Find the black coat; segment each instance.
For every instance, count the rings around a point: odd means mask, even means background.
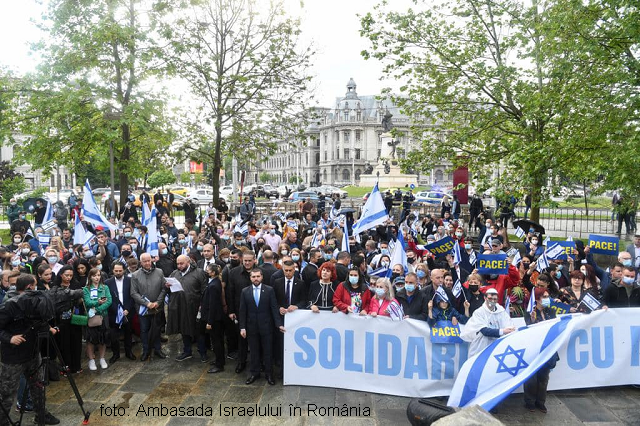
[[[165,255],[161,255],[159,259],[155,264],[156,267],[160,269],[165,277],[170,276],[176,269],[176,262],[174,258],[169,254]]]
[[[197,261],[197,267],[205,271],[206,273],[205,263],[205,259],[203,258],[205,257],[201,258]],[[215,258],[212,257],[210,261],[210,263],[216,264]]]
[[[292,288],[290,289],[291,295],[291,302],[290,305],[286,297],[286,290],[285,277],[277,279],[274,282],[273,288],[276,294],[278,306],[283,308],[287,308],[291,305],[296,305],[298,308],[303,309],[307,307],[308,303],[308,292],[307,287],[303,281],[294,275]]]
[[[342,264],[336,262],[335,267],[336,265],[337,281],[339,282],[343,282],[348,279],[347,278],[349,274],[349,271],[348,267]]]
[[[308,263],[306,267],[303,269],[301,273],[302,279],[305,283],[308,289],[309,288],[310,288],[311,283],[318,280],[319,278],[317,275],[318,268],[319,267],[314,264],[310,263]]]
[[[263,283],[265,283],[269,285],[271,284],[271,276],[279,270],[271,263],[265,263],[259,268],[262,270],[263,276]]]
[[[230,270],[228,274],[228,282],[226,282],[225,295],[227,300],[228,312],[238,315],[240,308],[240,297],[244,288],[251,286],[250,273],[245,268],[242,264]]]
[[[640,287],[634,286],[629,297],[626,289],[623,284],[618,286],[620,280],[613,280],[605,290],[603,299],[603,303],[610,308],[629,307],[640,307]]]
[[[424,292],[415,290],[410,302],[409,301],[405,289],[402,289],[396,293],[396,299],[402,306],[404,314],[413,319],[423,320],[427,319],[428,304],[429,300],[426,296]]]
[[[218,278],[214,278],[209,283],[204,294],[201,306],[201,316],[202,320],[211,325],[219,321],[223,321],[224,317],[222,293],[222,287],[221,282]]]
[[[112,302],[108,310],[108,314],[110,326],[115,327],[118,309],[118,306],[122,306],[122,309],[129,311],[128,319],[131,320],[135,310],[135,303],[130,294],[131,290],[131,279],[125,275],[123,278],[123,300],[120,300],[117,289],[115,277],[111,277],[105,281],[105,285],[109,288],[111,294]]]
[[[208,277],[202,270],[197,268],[193,262],[189,268],[188,272],[183,276],[179,270],[174,271],[170,276],[180,281],[184,291],[174,292],[170,293],[169,306],[169,314],[167,320],[167,334],[180,334],[193,337],[197,336],[197,314],[201,303],[202,297],[208,283]]]
[[[258,306],[256,306],[253,295],[253,285],[243,289],[239,299],[239,325],[241,330],[245,329],[248,335],[253,335],[258,334],[267,336],[271,336],[275,328],[279,327],[283,325],[278,309],[275,291],[271,287],[264,285],[261,286],[260,297]]]

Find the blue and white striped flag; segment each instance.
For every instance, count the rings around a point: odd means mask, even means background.
[[[353,225],[352,229],[353,235],[358,234],[382,224],[389,219],[381,194],[378,188],[378,184],[376,183],[362,210],[359,220]]]
[[[526,235],[524,230],[520,227],[518,226],[515,230],[515,235],[519,238],[523,239],[525,236]]]
[[[447,404],[452,407],[463,407],[477,405],[488,411],[493,408],[542,368],[561,347],[567,343],[573,331],[578,328],[589,328],[600,319],[597,311],[589,315],[573,314],[546,321],[527,327],[496,340],[482,351],[470,358],[464,363],[457,376]]]
[[[505,299],[504,307],[506,312],[509,313],[510,313],[510,303],[511,305],[510,297],[508,293],[508,291],[506,291],[505,294]]]
[[[158,246],[159,240],[157,225],[157,216],[155,206],[150,211],[147,203],[143,203],[143,208],[142,210],[143,214],[142,221],[143,225],[147,227],[146,243],[146,247],[141,247],[144,251],[152,256],[158,256],[159,252]]]
[[[404,246],[404,238],[400,229],[398,232],[396,244],[394,245],[393,250],[391,256],[391,268],[397,264],[401,264],[403,266],[405,274],[408,270],[408,265],[406,253]]]
[[[346,217],[343,215],[340,217],[342,218],[343,226],[343,233],[342,250],[350,253],[349,242],[349,237],[347,223]]]
[[[400,305],[395,299],[388,304],[387,311],[389,313],[390,317],[393,321],[402,321],[404,318],[404,313],[402,305]]]
[[[109,222],[101,212],[93,197],[88,179],[87,179],[84,186],[84,191],[82,207],[82,215],[84,220],[96,226],[101,226],[106,229],[114,231],[117,229],[116,225]]]
[[[54,213],[51,202],[48,199],[45,213],[42,222],[43,224],[48,222],[54,219]]]
[[[445,290],[444,291],[444,287],[442,285],[438,287],[434,293],[433,299],[437,295],[438,295],[443,299],[448,302],[450,302]]]
[[[123,325],[122,324],[124,317],[124,313],[123,309],[121,305],[119,305],[117,311],[116,320],[116,324],[121,325]]]
[[[74,225],[74,233],[73,244],[75,245],[80,244],[84,246],[89,246],[90,241],[96,236],[92,233],[87,231],[84,226],[80,220],[80,215],[76,215]]]
[[[472,266],[476,266],[475,265],[477,261],[477,257],[475,251],[474,252],[473,250],[469,256],[469,262]]]
[[[555,244],[550,247],[548,247],[544,253],[547,258],[550,259],[557,259],[562,255],[566,252],[565,251],[564,247],[558,244]]]
[[[545,252],[537,259],[536,266],[536,270],[541,273],[547,268],[549,267],[549,262]]]
[[[548,245],[551,241],[550,236],[547,236],[544,241],[543,244],[544,246],[548,246]]]
[[[452,286],[452,291],[453,295],[457,298],[459,297],[463,290],[462,285],[460,281],[460,279],[457,279],[453,287]]]
[[[535,293],[533,290],[530,294],[530,295],[526,311],[531,314],[535,309]]]
[[[242,234],[244,236],[248,235],[248,222],[243,223],[241,222],[237,222],[234,228],[233,233],[238,232]]]
[[[514,266],[518,267],[518,266],[521,261],[521,255],[519,251],[517,251],[513,257],[512,264]]]
[[[455,265],[461,264],[462,260],[459,242],[455,241],[454,244],[452,251],[453,253],[453,261]]]
[[[391,271],[391,269],[387,267],[381,267],[369,273],[369,276],[373,276],[384,277]]]

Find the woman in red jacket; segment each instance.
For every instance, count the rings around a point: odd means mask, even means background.
[[[333,305],[345,314],[352,313],[366,316],[371,297],[371,292],[367,287],[365,281],[358,268],[351,268],[347,279],[338,285],[333,297]]]
[[[369,315],[374,316],[385,316],[389,317],[391,315],[388,311],[389,304],[395,301],[393,287],[389,279],[385,278],[377,280],[374,288],[375,296],[371,298],[368,309]]]

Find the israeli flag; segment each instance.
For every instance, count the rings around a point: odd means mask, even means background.
[[[562,255],[564,254],[564,247],[559,244],[554,244],[554,245],[548,248],[544,253],[548,259],[557,259]]]
[[[74,225],[74,235],[73,244],[75,245],[79,244],[83,246],[89,246],[90,241],[96,236],[92,233],[87,231],[83,225],[80,220],[80,215],[76,215]]]
[[[507,313],[510,313],[510,303],[511,305],[510,297],[507,291],[507,293],[505,296],[505,301],[504,308]]]
[[[514,256],[512,261],[512,265],[518,267],[521,261],[521,255],[519,251],[517,251]]]
[[[390,274],[391,269],[387,267],[381,267],[369,273],[369,276],[373,276],[384,277],[388,275],[389,272]]]
[[[571,242],[575,240],[572,238],[574,237],[570,236],[566,239],[567,242]]]
[[[543,244],[544,246],[548,246],[548,245],[551,241],[550,236],[547,236],[544,241]]]
[[[142,247],[146,252],[152,256],[158,256],[159,252],[158,247],[159,239],[157,225],[157,216],[156,212],[155,207],[150,211],[147,203],[143,203],[142,220],[143,225],[147,227],[148,231],[146,237],[146,247]]]
[[[477,257],[475,251],[472,251],[469,257],[469,263],[474,266],[477,262]]]
[[[453,248],[452,253],[453,251],[453,260],[455,265],[461,264],[462,260],[460,249],[460,246],[458,242],[456,241]]]
[[[353,235],[358,234],[382,224],[389,219],[384,204],[383,199],[376,183],[362,210],[360,218],[352,227]]]
[[[123,320],[124,318],[124,314],[123,309],[121,305],[119,305],[118,308],[116,318],[116,324],[121,325],[122,325]]]
[[[535,309],[535,295],[533,291],[530,294],[529,301],[526,309],[529,314],[531,314]]]
[[[547,268],[549,267],[549,261],[547,257],[546,253],[543,253],[538,259],[537,261],[536,270],[541,273]]]
[[[434,294],[434,299],[436,295],[438,295],[443,299],[448,302],[450,302],[445,290],[443,286],[439,286],[436,290]]]
[[[544,366],[559,349],[567,343],[573,331],[578,328],[588,328],[599,320],[599,313],[587,315],[577,314],[567,315],[526,327],[496,340],[482,351],[470,358],[464,363],[457,376],[447,404],[452,407],[463,407],[477,405],[488,411],[492,409]]]
[[[91,190],[88,179],[85,181],[84,189],[82,211],[82,215],[85,220],[95,226],[101,226],[114,232],[118,227],[108,221],[101,212],[94,199]]]
[[[244,236],[248,235],[248,223],[245,223],[237,222],[234,228],[233,232],[239,232]]]
[[[51,202],[48,199],[45,214],[42,223],[46,223],[54,219],[54,213]]]
[[[317,248],[324,244],[325,239],[324,230],[321,230],[321,233],[319,234],[316,232],[314,232],[311,243],[311,247]]]
[[[457,298],[459,297],[463,289],[462,290],[462,285],[459,278],[458,280],[457,278],[456,282],[453,287],[452,290],[453,295]]]
[[[408,264],[407,259],[406,252],[404,248],[404,239],[401,231],[398,231],[396,244],[394,246],[393,251],[391,257],[391,265],[392,267],[397,264],[401,264],[403,266],[405,273],[408,271]]]
[[[404,312],[402,306],[395,299],[388,304],[387,311],[389,313],[390,317],[393,321],[402,321],[404,318]]]
[[[520,227],[518,226],[515,230],[515,234],[518,238],[523,239],[525,236],[526,235],[524,230]]]
[[[343,233],[342,250],[350,253],[349,244],[349,237],[347,225],[347,221],[345,216],[342,216],[343,226]]]

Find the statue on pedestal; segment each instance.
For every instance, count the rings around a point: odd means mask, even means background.
[[[386,112],[382,119],[381,123],[385,133],[390,132],[393,127],[391,120],[393,116],[387,109]]]

